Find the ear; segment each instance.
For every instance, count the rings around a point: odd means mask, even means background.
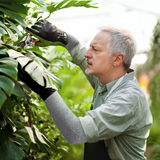
[[[125,56],[124,55],[120,53],[121,54],[115,55],[114,59],[113,66],[116,67],[120,66],[123,62],[125,58]]]

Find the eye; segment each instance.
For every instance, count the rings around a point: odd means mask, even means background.
[[[93,45],[93,50],[96,51],[98,51],[98,49],[96,49]]]
[[[99,51],[97,49],[93,48],[94,51]]]

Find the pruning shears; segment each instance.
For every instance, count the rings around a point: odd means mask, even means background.
[[[29,46],[33,46],[37,43],[41,41],[39,40],[33,40],[32,35],[30,34],[28,34],[25,39],[25,40],[20,42],[18,45],[19,46],[24,49],[24,48]]]

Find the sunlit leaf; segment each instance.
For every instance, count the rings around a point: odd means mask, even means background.
[[[35,132],[38,139],[41,143],[48,145],[46,142],[47,141],[44,141],[43,137],[45,137],[43,134],[36,129],[35,128]]]
[[[25,126],[25,128],[27,131],[29,135],[31,142],[36,144],[36,143],[33,132],[31,127],[29,127]]]
[[[7,49],[0,49],[0,55],[3,55],[8,56],[7,51]]]
[[[16,25],[9,20],[5,18],[5,17],[0,15],[0,17],[6,20],[7,21],[9,22],[7,23],[11,23],[10,24],[17,33],[19,39],[22,35],[21,32],[19,30]]]
[[[0,21],[0,26],[5,29],[13,41],[17,40],[16,39],[16,37],[10,29]]]
[[[29,0],[39,6],[41,6],[45,4],[45,1],[43,0]]]

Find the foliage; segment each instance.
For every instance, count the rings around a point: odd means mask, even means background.
[[[145,70],[145,71],[148,75],[150,78],[150,82],[148,86],[148,89],[150,94],[150,98],[151,102],[150,107],[152,113],[153,119],[153,124],[151,128],[150,135],[148,139],[148,147],[151,153],[150,159],[155,159],[153,160],[159,159],[160,155],[160,132],[158,128],[159,128],[160,114],[160,106],[159,108],[160,100],[160,21],[158,21],[153,31],[153,37],[151,49],[148,54],[150,60],[151,61],[147,62],[147,66]]]
[[[62,60],[63,55],[66,59],[68,56],[61,47],[54,52],[61,53],[62,57],[55,55],[54,61],[48,61],[44,55],[47,52],[48,48],[29,47],[24,49],[17,45],[23,40],[26,35],[25,28],[28,25],[41,18],[44,12],[48,13],[47,19],[52,13],[61,9],[72,7],[84,7],[88,8],[90,7],[95,8],[94,4],[90,4],[91,0],[87,1],[78,1],[66,0],[59,2],[53,2],[49,3],[43,0],[0,0],[0,98],[0,159],[6,160],[15,158],[15,160],[28,159],[61,159],[65,155],[66,151],[72,150],[77,153],[77,150],[65,142],[65,141],[52,120],[42,100],[29,89],[24,83],[20,81],[18,74],[18,64],[16,60],[8,56],[8,50],[12,49],[31,57],[34,60],[38,60],[44,67],[50,75],[57,74],[62,80],[67,81],[67,83],[64,82],[63,88],[60,92],[64,98],[66,102],[77,116],[81,116],[84,115],[84,108],[88,105],[90,98],[83,100],[86,96],[90,97],[91,91],[89,90],[80,94],[78,89],[73,92],[73,88],[68,88],[69,84],[76,86],[81,83],[82,87],[87,87],[86,81],[84,77],[78,68],[72,69],[68,65],[69,62]],[[59,68],[63,68],[63,72],[55,69],[58,63]],[[71,69],[71,76],[68,76],[68,71]],[[54,78],[56,76],[49,76],[56,82]],[[52,74],[49,73],[49,68],[52,73]],[[79,80],[79,76],[82,78]],[[82,148],[80,145],[78,148]],[[73,153],[74,159],[76,159]],[[78,108],[78,111],[75,109]]]

